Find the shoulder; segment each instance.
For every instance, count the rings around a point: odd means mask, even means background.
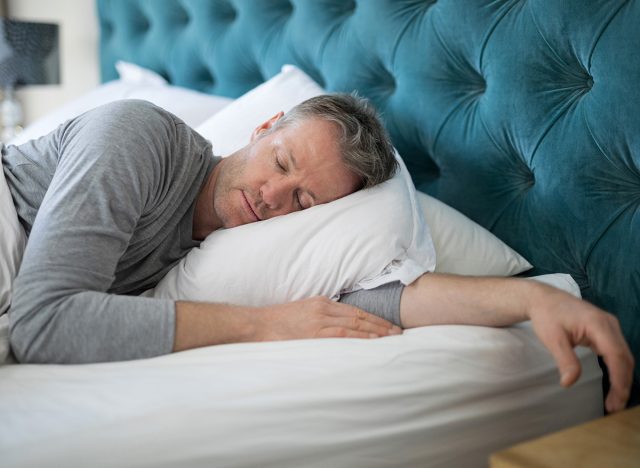
[[[64,154],[70,150],[76,153],[83,153],[87,156],[100,157],[110,156],[131,159],[138,159],[147,155],[154,156],[175,151],[192,130],[171,113],[147,101],[141,100],[121,100],[97,107],[69,121],[61,128],[60,141],[60,153]]]
[[[86,112],[70,122],[76,121],[82,127],[86,126],[99,128],[101,132],[108,132],[111,128],[115,128],[119,131],[132,132],[136,132],[143,128],[156,130],[163,127],[171,128],[175,126],[176,122],[176,117],[169,112],[145,100],[129,99],[111,102]]]

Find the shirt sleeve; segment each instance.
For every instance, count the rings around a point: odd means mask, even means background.
[[[357,307],[365,311],[378,316],[391,322],[396,325],[401,327],[400,312],[400,301],[404,285],[399,282],[393,282],[368,290],[360,290],[342,295],[338,302],[349,304]]]
[[[175,304],[171,300],[109,294],[108,290],[114,279],[116,268],[143,213],[151,202],[160,170],[157,165],[166,151],[172,151],[176,123],[169,114],[144,101],[122,101],[96,109],[68,122],[44,139],[47,147],[56,147],[58,163],[31,230],[19,273],[14,283],[13,300],[10,310],[11,347],[20,362],[59,363],[79,363],[124,360],[151,357],[171,352],[174,338]]]

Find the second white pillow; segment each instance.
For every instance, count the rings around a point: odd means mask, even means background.
[[[466,275],[491,276],[509,276],[517,274],[532,268],[530,263],[489,231],[484,228],[453,208],[430,196],[418,191],[417,198],[431,232],[437,255],[436,272]]]

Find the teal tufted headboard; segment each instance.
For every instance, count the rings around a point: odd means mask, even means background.
[[[122,58],[158,71],[175,84],[235,98],[278,72],[284,63],[296,63],[329,91],[358,91],[376,104],[419,189],[446,201],[493,232],[535,264],[534,273],[569,272],[579,284],[585,298],[617,315],[640,363],[640,23],[640,2],[617,0],[181,0],[98,0],[101,35],[102,80],[116,79],[114,61]],[[640,367],[636,366],[636,383],[640,382]]]

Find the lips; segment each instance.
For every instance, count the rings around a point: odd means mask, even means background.
[[[253,221],[260,221],[260,218],[256,212],[253,208],[250,202],[244,191],[241,191],[245,207],[245,211],[249,214]]]

